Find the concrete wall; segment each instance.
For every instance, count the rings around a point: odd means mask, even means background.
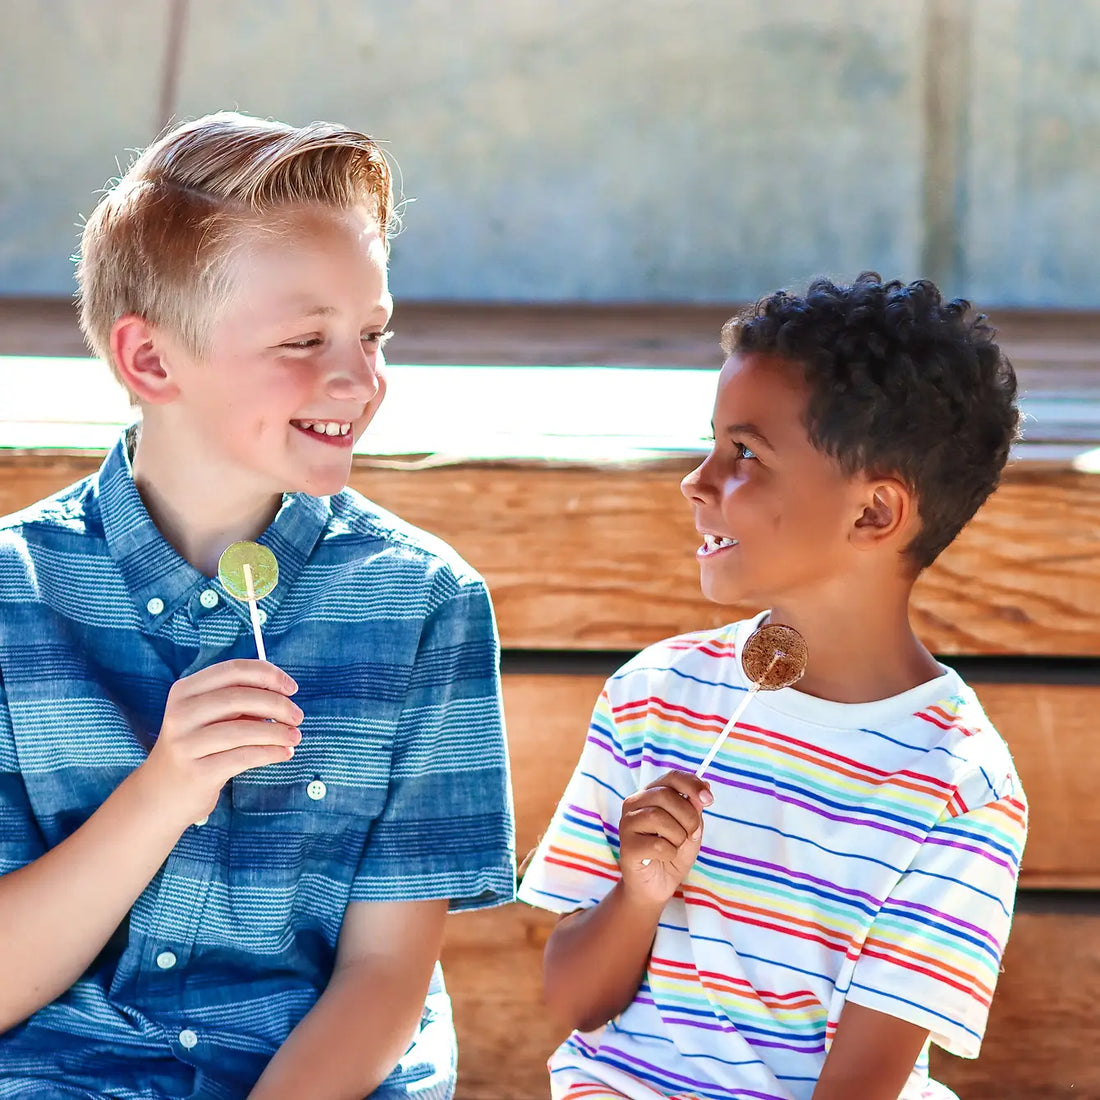
[[[904,277],[927,274],[987,305],[1100,306],[1100,0],[588,0],[71,0],[0,0],[0,294],[68,294],[78,221],[126,151],[150,141],[168,111],[181,118],[228,106],[298,122],[327,117],[361,127],[389,142],[411,200],[393,257],[394,292],[408,298],[568,300],[739,300],[822,271],[849,276],[867,266]]]

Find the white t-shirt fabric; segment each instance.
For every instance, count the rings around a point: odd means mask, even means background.
[[[1007,748],[960,676],[945,667],[938,678],[895,697],[866,704],[836,704],[788,688],[756,695],[706,773],[716,801],[705,812],[701,853],[681,888],[664,908],[643,983],[625,1012],[596,1032],[572,1034],[549,1060],[553,1099],[594,1100],[605,1097],[809,1100],[847,1000],[928,1028],[933,1042],[962,1057],[977,1056],[1009,931],[1027,819],[1026,800]],[[763,616],[732,625],[669,639],[642,651],[608,681],[597,703],[582,757],[521,885],[520,900],[561,914],[597,905],[619,879],[618,830],[623,800],[671,769],[694,771],[750,685],[737,655]],[[927,1044],[899,1100],[945,1100],[954,1094],[928,1078]]]

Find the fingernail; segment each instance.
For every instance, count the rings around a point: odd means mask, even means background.
[[[701,823],[691,835],[691,839],[696,840],[700,839],[702,832],[702,825]]]
[[[295,693],[299,690],[299,686],[297,682],[291,677],[287,676],[287,681],[289,688],[291,694]]]
[[[705,806],[709,806],[713,804],[714,798],[709,790],[703,789],[700,793],[700,801]]]
[[[288,746],[288,759],[294,756],[295,750],[293,746]]]

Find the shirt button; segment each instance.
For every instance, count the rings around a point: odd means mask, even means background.
[[[207,589],[202,591],[199,598],[201,604],[204,608],[211,609],[217,606],[219,602],[219,594],[213,589]]]
[[[162,951],[156,958],[156,965],[163,970],[168,970],[175,966],[177,962],[177,957],[172,951]]]
[[[179,1033],[178,1038],[179,1044],[186,1049],[190,1049],[197,1045],[198,1041],[198,1036],[192,1029],[184,1029]]]
[[[165,608],[164,601],[158,597],[154,597],[149,599],[146,606],[148,613],[155,616],[161,614]]]
[[[203,817],[193,823],[195,827],[202,827],[206,825],[209,821],[209,815],[204,815]]]
[[[327,793],[327,788],[325,783],[319,780],[315,780],[308,783],[306,792],[308,797],[312,800],[317,801],[323,799]]]
[[[261,625],[261,626],[266,625],[267,619],[268,618],[267,613],[264,609],[260,608],[258,610],[258,619]]]

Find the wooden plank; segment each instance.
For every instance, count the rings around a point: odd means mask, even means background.
[[[395,336],[387,348],[387,357],[392,364],[637,364],[710,368],[720,363],[719,335],[722,324],[737,309],[737,304],[651,303],[611,304],[575,303],[430,302],[401,300],[395,318]],[[995,310],[992,318],[1024,389],[1055,387],[1095,387],[1100,370],[1100,312],[1076,311]],[[72,300],[0,298],[0,355],[80,356],[86,354]]]
[[[1100,786],[1100,756],[1095,752],[1096,717],[1100,712],[1100,686],[989,683],[974,685],[989,716],[1009,744],[1030,803],[1030,833],[1022,871],[1022,885],[1029,888],[1100,889],[1100,802],[1095,795]],[[591,710],[603,682],[602,677],[589,675],[517,674],[505,676],[504,691],[517,819],[517,851],[521,857],[535,845],[552,814],[583,744]]]
[[[1093,1100],[1100,1097],[1100,1017],[1095,1008],[1095,995],[1100,986],[1100,915],[1020,912],[1015,920],[981,1055],[977,1061],[965,1061],[934,1051],[933,1074],[968,1100]],[[541,1100],[549,1094],[544,1061],[564,1036],[541,1005],[541,951],[555,919],[552,915],[517,905],[449,918],[443,963],[453,1004],[460,1043],[458,1100]]]
[[[444,538],[486,576],[494,596],[504,645],[512,649],[636,649],[665,636],[719,624],[757,609],[716,607],[701,597],[694,554],[698,537],[678,487],[690,461],[602,468],[487,465],[457,465],[417,470],[380,468],[356,459],[351,485],[411,522]],[[975,519],[916,585],[913,622],[926,644],[937,653],[1100,656],[1100,477],[1085,473],[1013,471]],[[55,456],[11,452],[0,455],[0,515],[22,507],[96,468],[98,456]]]

